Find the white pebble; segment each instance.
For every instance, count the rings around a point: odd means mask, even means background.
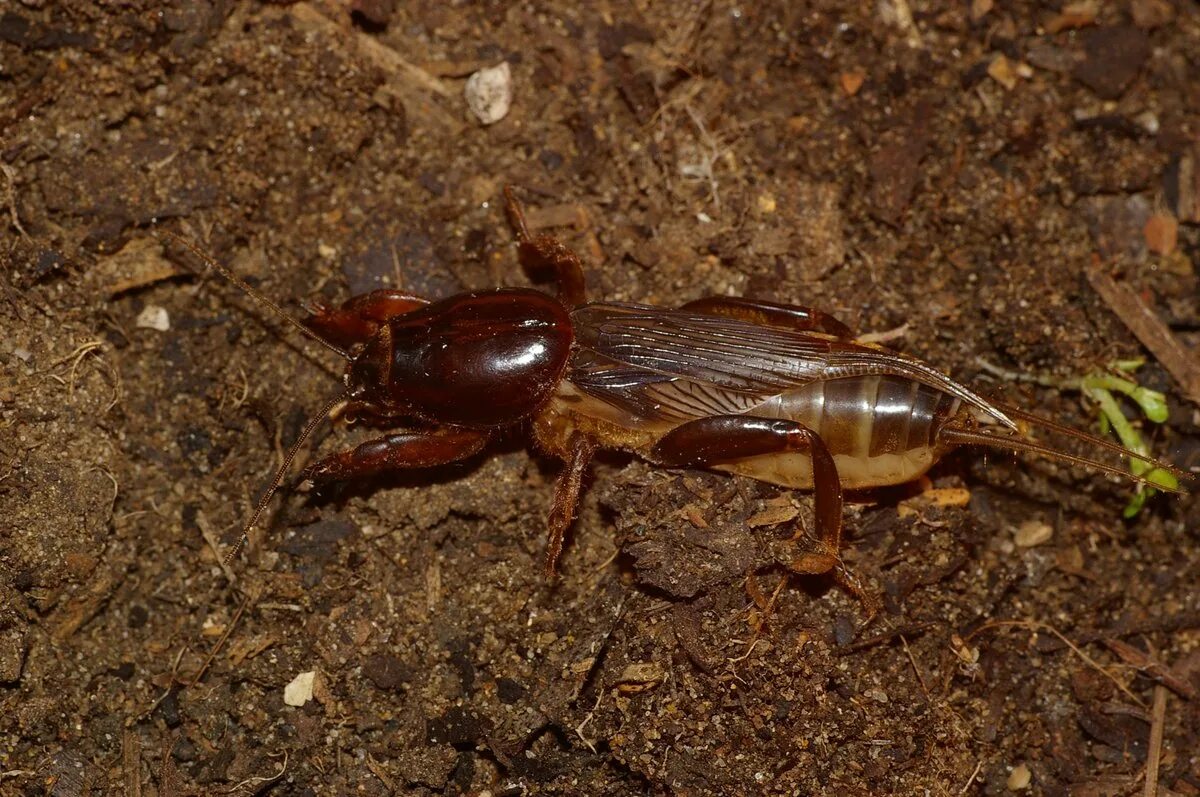
[[[136,320],[136,326],[139,328],[147,328],[159,331],[166,331],[170,329],[170,321],[168,312],[165,308],[155,305],[147,305],[138,316]]]
[[[1013,768],[1009,775],[1006,785],[1007,789],[1011,791],[1018,791],[1028,788],[1032,780],[1032,773],[1028,766],[1022,763]]]
[[[468,107],[482,124],[489,125],[499,121],[507,115],[510,109],[512,100],[512,89],[511,70],[508,62],[503,62],[496,66],[479,70],[470,76],[466,83],[464,92]]]
[[[286,705],[297,707],[303,706],[313,698],[316,671],[300,672],[284,689],[283,699]]]
[[[1039,520],[1027,520],[1019,526],[1014,535],[1014,541],[1017,546],[1026,548],[1033,547],[1046,543],[1053,537],[1053,527]]]

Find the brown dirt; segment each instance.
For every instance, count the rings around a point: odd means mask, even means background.
[[[149,234],[155,222],[191,237],[297,314],[306,298],[336,299],[386,283],[429,294],[523,283],[497,200],[503,183],[521,185],[538,226],[551,227],[585,256],[592,296],[666,304],[728,291],[827,308],[861,331],[908,327],[895,344],[981,386],[977,356],[1011,369],[1068,376],[1143,351],[1084,278],[1095,257],[1134,283],[1189,346],[1198,343],[1200,227],[1185,222],[1169,255],[1148,251],[1143,228],[1151,213],[1191,213],[1172,183],[1200,143],[1200,9],[1191,0],[1134,0],[1072,15],[1023,3],[669,3],[413,4],[95,3],[25,0],[0,9],[0,380],[0,794],[454,794],[1003,793],[1014,766],[1030,769],[1032,794],[1142,794],[1157,683],[1170,682],[1156,773],[1164,794],[1200,794],[1200,614],[1200,502],[1189,496],[1157,500],[1132,523],[1119,520],[1128,485],[1044,463],[964,452],[937,469],[934,484],[969,488],[970,505],[898,513],[901,491],[849,508],[847,561],[885,592],[886,610],[865,631],[854,599],[820,578],[783,578],[789,528],[768,521],[809,511],[809,497],[710,474],[665,472],[615,455],[598,464],[557,585],[540,577],[541,533],[557,466],[513,435],[464,466],[285,498],[268,535],[227,581],[213,547],[229,543],[301,423],[335,388],[339,365],[216,278],[193,276]],[[516,98],[508,118],[486,129],[468,118],[461,94],[467,74],[505,59],[512,65]],[[1173,412],[1154,448],[1184,466],[1198,462],[1197,409],[1154,361],[1139,378],[1167,392]],[[1019,401],[1079,426],[1093,422],[1074,396],[1026,388]],[[319,672],[317,699],[298,709],[283,704],[284,686],[306,671]],[[1048,544],[1017,549],[1013,530],[1032,519],[1054,526]],[[339,425],[317,443],[327,451],[358,434]],[[157,306],[170,318],[164,332],[135,323]],[[194,685],[207,654],[226,631],[229,640]]]

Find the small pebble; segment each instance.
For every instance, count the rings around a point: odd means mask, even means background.
[[[136,320],[136,326],[139,328],[147,328],[159,331],[166,331],[170,329],[170,321],[168,312],[165,308],[155,305],[147,305],[138,316]]]
[[[491,125],[503,119],[509,112],[512,100],[512,89],[511,70],[508,62],[503,62],[496,66],[482,69],[468,77],[464,91],[467,104],[471,111],[482,124]]]
[[[1028,788],[1032,779],[1032,772],[1026,765],[1022,763],[1013,768],[1007,779],[1006,786],[1009,791],[1018,791]]]
[[[1026,548],[1038,546],[1048,542],[1053,536],[1053,527],[1039,520],[1028,520],[1021,524],[1015,532],[1014,541],[1020,547]]]
[[[1159,131],[1161,126],[1157,115],[1152,111],[1146,110],[1136,116],[1134,121],[1148,133],[1155,136]]]
[[[869,688],[864,691],[864,696],[880,704],[885,704],[889,702],[889,698],[887,694],[884,690],[875,688]]]

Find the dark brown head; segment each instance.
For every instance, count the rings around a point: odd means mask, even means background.
[[[453,296],[388,321],[352,360],[345,379],[352,399],[376,404],[390,414],[409,414],[431,421],[475,428],[493,428],[513,423],[531,415],[549,398],[563,375],[574,338],[568,311],[557,299],[534,290],[506,289]]]

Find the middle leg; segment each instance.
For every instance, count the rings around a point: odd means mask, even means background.
[[[545,576],[552,579],[556,574],[556,566],[564,545],[565,534],[575,517],[584,476],[594,454],[595,442],[577,431],[569,440],[566,467],[560,475],[556,485],[553,503],[548,520],[548,537],[545,564]]]

